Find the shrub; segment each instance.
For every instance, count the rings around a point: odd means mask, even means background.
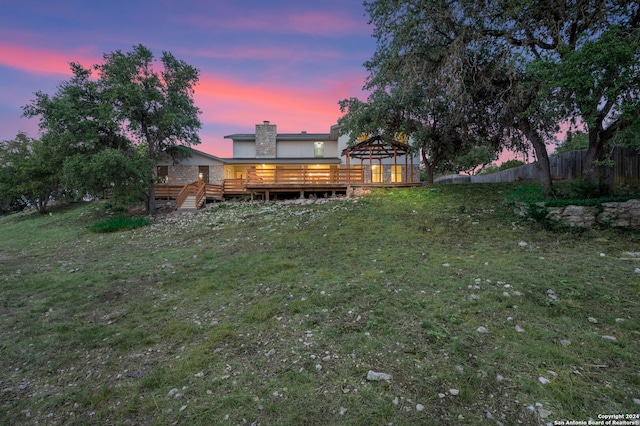
[[[89,226],[90,231],[98,233],[107,233],[134,229],[149,225],[150,223],[149,219],[145,217],[116,216],[116,217]]]

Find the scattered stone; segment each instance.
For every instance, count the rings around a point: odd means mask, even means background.
[[[321,359],[326,362],[331,360],[331,356],[329,355],[326,356]]]
[[[439,393],[438,396],[440,399],[444,398],[447,396],[443,393]]]
[[[501,374],[497,374],[496,376],[496,380],[499,382],[503,381],[504,379],[504,378]]]
[[[187,407],[187,405],[184,405],[180,407],[179,411],[181,411],[181,412],[185,410]]]
[[[398,405],[399,404],[399,400],[397,396],[392,400],[392,402],[394,405]]]
[[[464,367],[460,365],[456,365],[455,368],[457,371],[462,372],[464,371]]]
[[[558,299],[558,295],[556,294],[554,290],[550,289],[547,290],[547,295],[554,300],[556,300]]]
[[[521,241],[517,244],[521,247],[525,247],[528,246],[528,243],[524,242],[526,241]]]
[[[317,371],[321,371],[322,369],[322,365],[320,364],[316,364],[315,368]]]
[[[367,380],[372,381],[388,381],[392,380],[393,376],[389,374],[381,372],[376,372],[372,370],[369,370],[367,376]]]
[[[634,270],[634,271],[636,274],[640,274],[640,268],[636,267]]]
[[[416,411],[422,411],[426,408],[421,404],[417,404],[416,407]]]
[[[557,373],[555,371],[551,370],[547,370],[547,372],[551,375],[555,377],[557,377]]]
[[[136,378],[140,378],[145,376],[149,373],[145,370],[135,370],[137,371],[132,371],[128,373],[127,374],[128,377]]]
[[[488,333],[488,329],[486,327],[482,326],[480,326],[479,328],[478,326],[477,332],[482,333]]]
[[[276,352],[274,348],[273,348],[267,352],[266,355],[268,357],[275,355]]]
[[[526,331],[518,325],[515,326],[515,331],[519,333],[522,333]]]
[[[448,267],[451,265],[449,263],[445,263],[441,265],[444,267]]]
[[[597,324],[598,322],[598,320],[596,318],[592,317],[588,317],[588,321],[593,324]]]
[[[474,294],[470,294],[468,297],[469,302],[470,301],[479,300],[480,298],[479,296]]]
[[[486,418],[490,420],[492,420],[494,418],[491,412],[486,412]]]
[[[452,389],[454,388],[450,389],[449,388],[449,393],[454,396],[457,396],[459,394],[459,390],[457,389]]]
[[[600,257],[606,257],[606,254],[604,253],[600,253]]]
[[[538,379],[540,383],[544,385],[550,383],[550,380],[542,376],[541,375]]]
[[[634,398],[632,399],[635,404],[639,404],[640,406],[640,398]]]
[[[561,341],[560,339],[560,344],[565,347],[570,345],[571,344],[570,340],[566,339],[562,339]]]
[[[549,417],[552,413],[551,411],[541,408],[539,408],[538,411],[538,413],[541,418],[545,418]]]
[[[173,388],[169,391],[168,396],[170,397],[174,397],[179,391],[179,389],[177,388]]]
[[[621,323],[625,321],[625,319],[623,318],[616,318],[615,321],[617,323]]]
[[[603,335],[602,338],[602,339],[614,342],[617,342],[617,338],[614,336],[607,335]]]
[[[204,377],[204,372],[202,371],[199,372],[194,375],[194,376],[199,378]]]

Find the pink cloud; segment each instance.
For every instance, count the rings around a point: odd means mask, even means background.
[[[36,74],[56,74],[69,75],[71,74],[69,66],[69,62],[78,62],[86,66],[98,62],[95,57],[90,57],[84,49],[61,53],[40,49],[36,49],[4,42],[0,42],[0,65]]]

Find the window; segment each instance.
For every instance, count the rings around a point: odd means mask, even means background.
[[[168,166],[157,166],[157,180],[159,184],[167,184],[168,182]]]
[[[198,166],[198,179],[204,181],[205,183],[209,183],[209,166]]]
[[[403,182],[402,170],[402,166],[400,165],[392,165],[391,168],[391,182],[396,183]]]
[[[371,183],[380,183],[383,181],[382,178],[382,166],[380,165],[372,165],[371,168]]]
[[[314,157],[319,158],[325,157],[324,156],[324,142],[314,142]]]

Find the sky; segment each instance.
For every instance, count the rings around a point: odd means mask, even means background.
[[[128,53],[136,45],[141,44],[152,50],[158,60],[164,50],[200,70],[200,78],[194,94],[195,105],[201,109],[201,144],[195,148],[223,158],[232,156],[231,142],[224,135],[255,132],[255,125],[267,120],[276,125],[279,133],[327,133],[341,115],[337,101],[352,97],[367,99],[362,87],[368,74],[363,65],[373,55],[376,45],[361,0],[134,0],[0,0],[0,140],[11,140],[21,131],[36,139],[39,135],[38,118],[22,118],[22,107],[34,99],[37,91],[54,95],[58,85],[71,77],[69,62],[76,62],[86,67],[101,63],[103,54],[120,50]]]

